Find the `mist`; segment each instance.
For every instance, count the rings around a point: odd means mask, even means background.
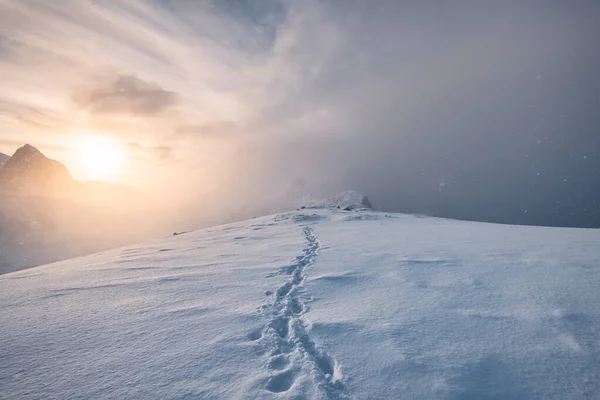
[[[272,210],[286,207],[272,199],[298,184],[318,198],[351,188],[367,193],[377,209],[501,223],[565,226],[600,227],[598,169],[600,144],[598,103],[600,55],[593,43],[600,34],[597,23],[600,7],[592,2],[508,2],[498,3],[456,2],[437,4],[379,2],[375,5],[358,2],[322,2],[289,6],[272,44],[273,58],[281,57],[294,73],[272,90],[273,102],[253,111],[253,118],[239,127],[219,130],[221,145],[229,145],[229,152],[212,169],[228,171],[211,192],[213,210],[219,203],[234,209],[271,201]],[[282,49],[286,40],[293,43]]]
[[[242,1],[196,2],[178,1],[145,2],[69,3],[60,7],[53,3],[3,4],[0,55],[2,72],[11,79],[0,100],[13,122],[1,132],[6,147],[28,137],[49,146],[51,155],[69,165],[70,139],[90,130],[120,139],[131,157],[117,181],[137,187],[153,199],[156,205],[144,220],[152,220],[160,233],[202,227],[297,207],[302,197],[323,198],[349,188],[366,193],[376,209],[500,223],[592,227],[600,227],[599,128],[600,54],[595,43],[600,35],[600,5],[593,1],[418,2],[376,1]],[[32,100],[16,91],[36,92],[35,113],[26,107]]]

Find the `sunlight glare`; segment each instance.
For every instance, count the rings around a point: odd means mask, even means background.
[[[109,138],[97,135],[85,137],[78,146],[77,151],[80,166],[87,180],[103,180],[110,179],[119,170],[122,160],[122,150],[119,144],[115,141]]]

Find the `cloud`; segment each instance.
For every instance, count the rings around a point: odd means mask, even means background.
[[[209,137],[214,138],[229,138],[233,135],[241,134],[241,130],[238,124],[230,121],[215,121],[217,122],[202,124],[194,124],[179,126],[174,130],[175,135],[180,137],[195,138],[205,138]]]
[[[64,116],[50,109],[23,104],[4,99],[0,97],[0,114],[16,123],[29,127],[35,128],[42,131],[56,131],[64,128],[68,121]]]
[[[159,146],[145,146],[139,143],[135,142],[128,142],[127,147],[132,151],[136,153],[145,153],[150,155],[162,161],[168,161],[173,159],[173,147],[163,145]]]
[[[98,82],[93,86],[81,89],[72,95],[76,104],[94,114],[126,114],[138,116],[149,116],[158,114],[178,104],[178,96],[173,92],[163,89],[159,85],[147,82],[130,75],[117,75],[107,80]]]
[[[180,1],[32,2],[0,2],[0,37],[16,39],[0,42],[0,74],[3,78],[3,100],[63,115],[70,130],[110,133],[144,148],[131,151],[167,158],[170,151],[151,148],[170,146],[187,165],[197,165],[196,173],[182,180],[187,190],[191,178],[214,183],[216,196],[244,198],[227,190],[254,192],[258,198],[302,178],[316,195],[328,195],[337,190],[352,188],[367,192],[375,204],[392,211],[429,211],[462,217],[486,214],[498,220],[516,219],[522,207],[539,209],[538,215],[554,213],[555,203],[571,201],[564,188],[565,175],[582,198],[594,197],[582,188],[595,186],[591,171],[597,170],[599,157],[574,160],[598,146],[597,94],[600,59],[594,39],[600,36],[600,5],[590,1],[577,7],[519,2],[452,2],[435,6],[421,2],[300,1],[274,0],[251,2],[232,0],[197,2]],[[12,129],[13,114],[0,112],[0,133]],[[26,112],[28,118],[41,123],[43,118]],[[144,170],[155,182],[156,171]]]
[[[64,153],[69,151],[70,149],[66,147],[41,140],[31,141],[27,140],[28,143],[37,148],[43,152]],[[23,140],[15,139],[8,139],[0,138],[0,147],[4,148],[6,153],[10,155],[19,148],[26,144]]]

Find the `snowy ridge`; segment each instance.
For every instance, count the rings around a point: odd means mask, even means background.
[[[341,367],[332,357],[318,348],[307,331],[305,315],[307,307],[302,298],[304,284],[306,277],[306,268],[313,264],[320,246],[319,241],[310,227],[304,227],[303,232],[307,243],[301,255],[289,266],[284,267],[279,270],[278,274],[289,275],[289,279],[273,293],[267,292],[273,299],[270,305],[262,307],[261,311],[273,315],[268,324],[261,332],[254,331],[249,334],[249,339],[260,341],[270,352],[268,364],[270,369],[275,371],[267,382],[266,389],[275,393],[287,392],[295,382],[296,377],[301,369],[308,368],[312,370],[311,374],[319,389],[330,399],[339,399],[346,398],[342,381]]]
[[[320,208],[272,215],[169,237],[157,241],[78,258],[0,276],[0,397],[8,399],[72,398],[117,399],[434,399],[452,400],[475,399],[588,400],[600,399],[600,291],[600,230],[548,228],[477,223],[362,210],[349,212],[335,208]]]
[[[366,195],[356,191],[350,190],[339,193],[328,199],[323,201],[314,201],[307,204],[308,207],[315,208],[337,208],[349,210],[360,209],[372,209],[372,204]]]

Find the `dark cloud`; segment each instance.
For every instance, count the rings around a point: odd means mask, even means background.
[[[143,116],[155,115],[165,111],[178,103],[178,97],[176,93],[166,90],[155,84],[149,83],[130,75],[118,75],[109,79],[97,82],[94,86],[82,88],[72,96],[76,104],[94,114],[127,114]]]
[[[275,134],[245,146],[236,157],[238,168],[231,178],[250,182],[257,192],[283,186],[301,176],[318,196],[350,188],[366,192],[377,207],[388,211],[425,213],[445,217],[522,224],[600,227],[600,146],[598,102],[600,58],[596,41],[600,34],[600,3],[577,1],[577,7],[511,1],[494,3],[452,2],[438,8],[421,2],[380,1],[375,3],[349,2],[323,2],[318,11],[323,24],[298,27],[290,51],[300,81],[283,98],[261,113],[263,131]]]

